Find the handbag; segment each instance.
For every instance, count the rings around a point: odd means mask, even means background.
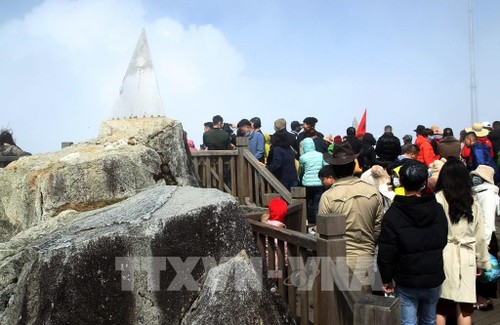
[[[491,267],[491,269],[485,270],[483,270],[483,271],[479,278],[479,281],[483,283],[494,282],[496,282],[500,277],[500,268],[499,263],[496,257],[489,253],[488,253],[490,261]]]

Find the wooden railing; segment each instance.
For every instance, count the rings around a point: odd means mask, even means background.
[[[195,168],[200,177],[202,187],[211,188],[218,188],[239,198],[240,204],[251,203],[262,206],[262,195],[272,193],[279,194],[287,203],[292,203],[292,195],[265,167],[261,167],[258,160],[253,155],[248,148],[248,139],[245,137],[236,137],[236,149],[232,150],[216,150],[196,151],[191,153],[194,162]]]
[[[390,324],[400,324],[400,307],[398,298],[388,298],[364,293],[360,291],[342,290],[338,288],[350,288],[353,280],[352,271],[348,270],[348,275],[331,272],[339,258],[345,257],[345,217],[338,215],[317,215],[317,229],[319,237],[309,235],[289,229],[280,229],[258,221],[254,217],[246,218],[251,226],[262,257],[264,276],[276,277],[278,291],[287,303],[291,313],[300,324],[358,324],[367,325]],[[311,273],[311,266],[321,272],[317,273]],[[320,265],[315,264],[319,260]]]
[[[280,197],[291,204],[300,202],[304,204],[296,206],[297,212],[301,219],[291,229],[306,232],[307,208],[305,202],[306,193],[304,187],[295,187],[288,191],[274,175],[261,165],[248,148],[248,139],[245,137],[236,137],[236,149],[232,150],[218,150],[196,151],[191,153],[195,168],[199,176],[201,182],[201,186],[207,188],[217,188],[238,198],[240,204],[265,207],[271,198]]]

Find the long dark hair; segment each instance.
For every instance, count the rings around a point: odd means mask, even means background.
[[[465,165],[459,160],[451,157],[443,166],[440,171],[435,190],[437,192],[442,190],[449,206],[449,210],[448,212],[451,222],[455,224],[459,222],[460,218],[466,218],[469,223],[473,221],[472,206],[474,201],[471,182],[469,173]]]

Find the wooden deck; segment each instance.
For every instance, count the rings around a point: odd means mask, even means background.
[[[489,311],[474,311],[473,316],[473,325],[500,325],[500,281],[497,287],[497,295],[499,298],[493,300],[494,302],[494,309]],[[500,222],[497,217],[496,224],[496,233],[500,235]],[[497,234],[497,239],[500,238]]]

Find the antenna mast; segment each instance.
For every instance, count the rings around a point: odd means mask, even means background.
[[[469,31],[470,58],[470,80],[471,102],[471,125],[478,121],[477,103],[476,92],[476,87],[475,64],[475,60],[474,37],[474,30],[473,7],[473,0],[469,0],[469,24],[470,22]]]

